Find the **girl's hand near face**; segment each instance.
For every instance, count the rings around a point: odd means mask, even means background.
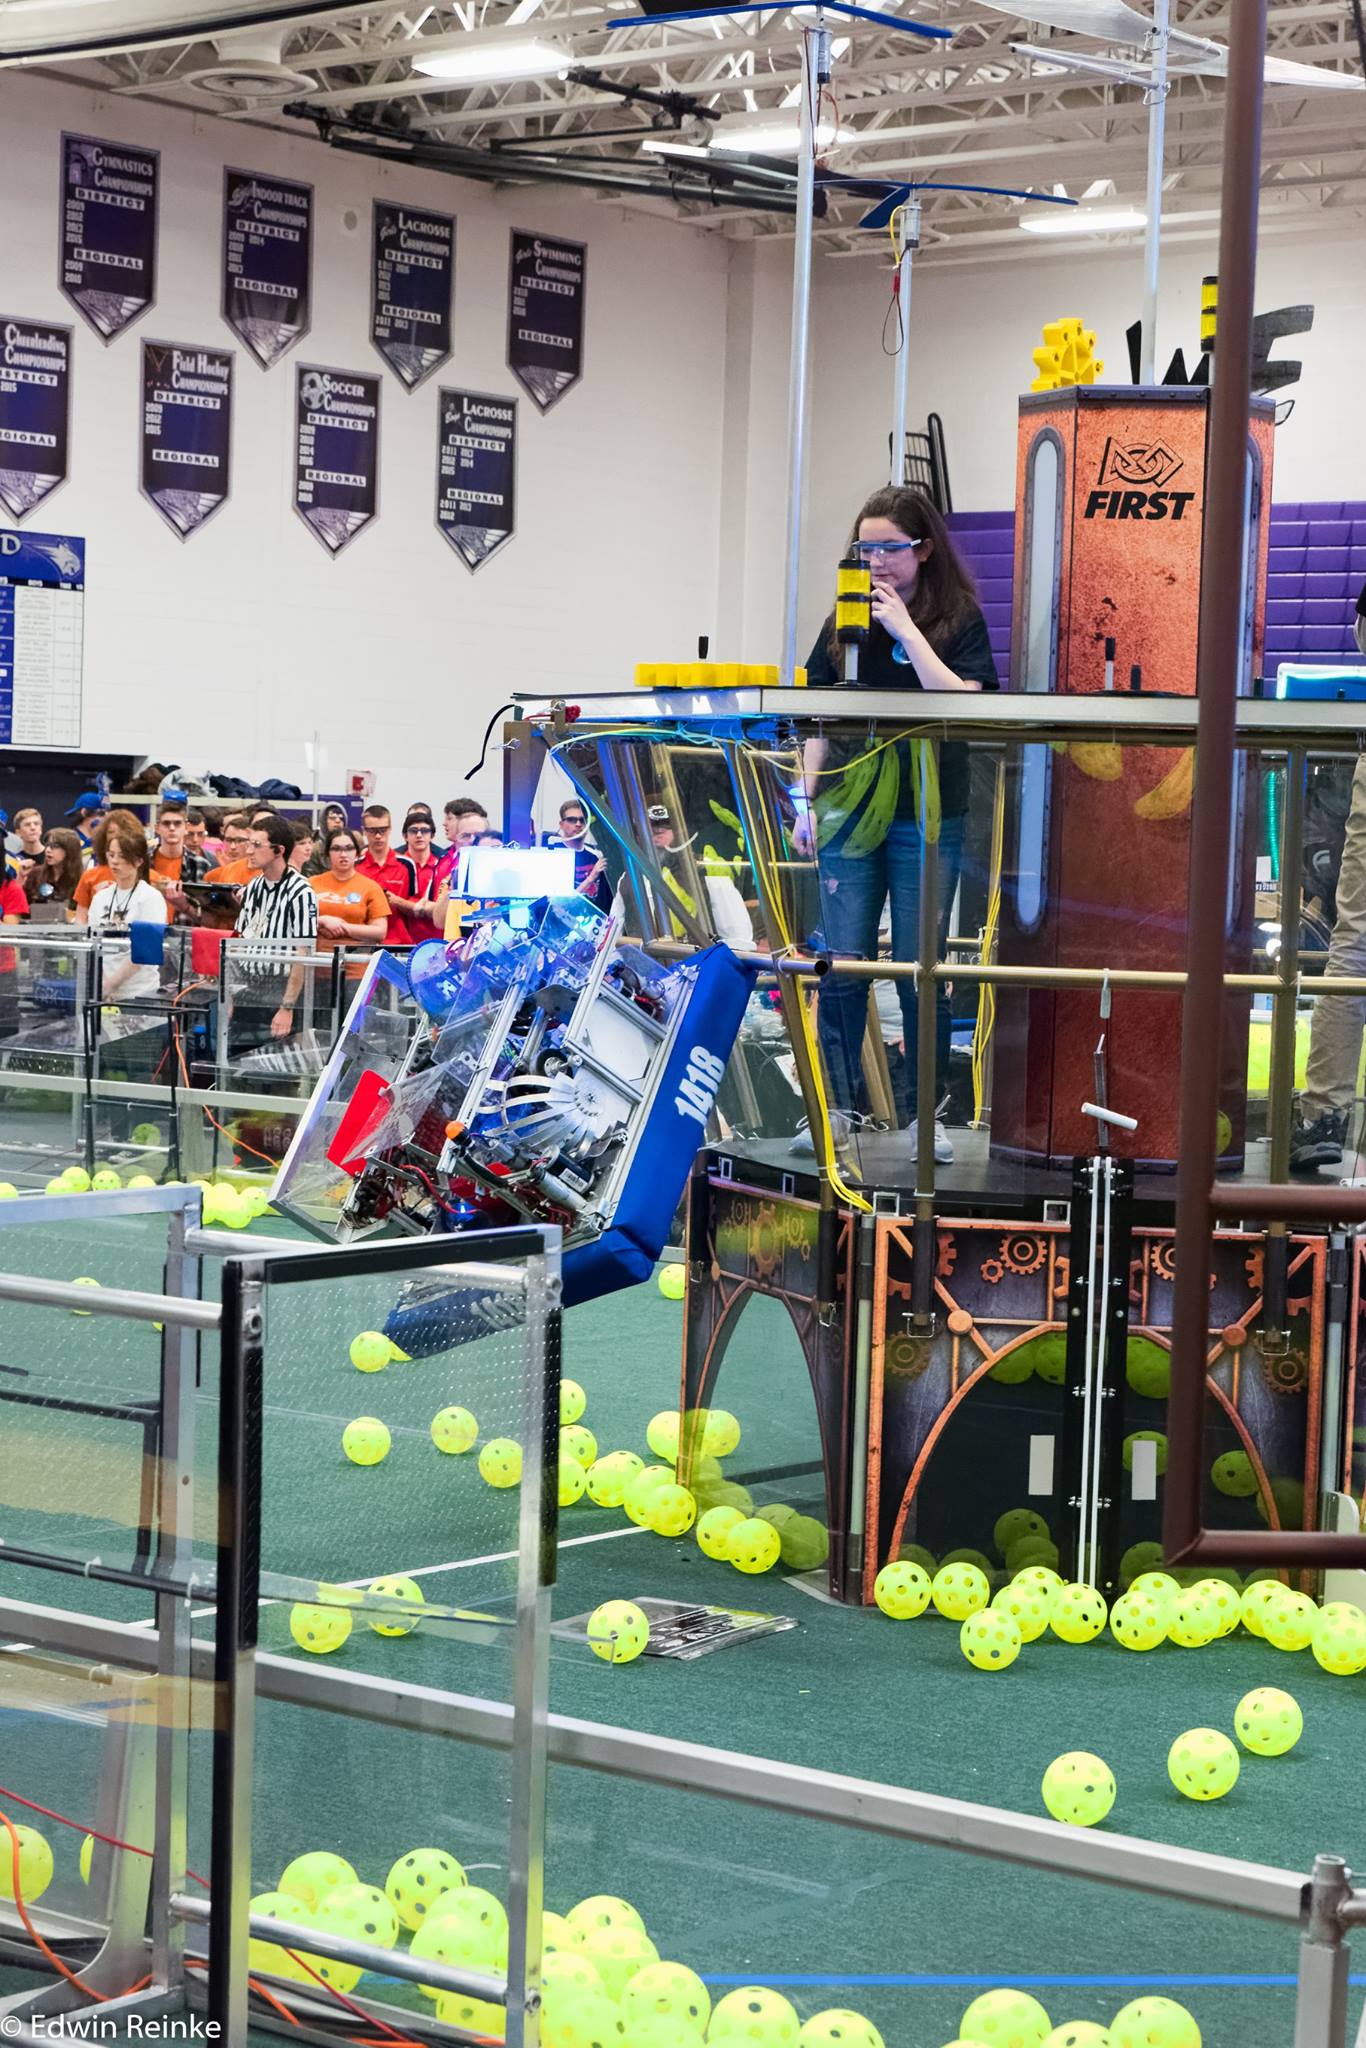
[[[874,622],[881,625],[890,635],[905,647],[917,633],[905,603],[890,583],[874,582],[871,595],[871,611]]]

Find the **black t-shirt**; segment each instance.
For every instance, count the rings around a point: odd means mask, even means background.
[[[999,682],[983,612],[974,604],[944,646],[935,650],[948,668],[959,677],[977,682],[983,690],[999,690]],[[858,688],[920,692],[923,686],[912,663],[897,659],[899,644],[876,622],[860,655]],[[941,815],[960,816],[968,807],[969,773],[968,747],[964,742],[946,741],[941,745],[939,762]],[[826,620],[806,664],[810,687],[837,687],[843,678],[830,652],[829,641],[834,615]],[[904,760],[897,815],[914,815],[908,760]]]

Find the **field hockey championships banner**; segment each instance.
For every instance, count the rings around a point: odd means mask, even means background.
[[[263,368],[269,368],[308,332],[311,318],[312,186],[227,168],[224,183],[222,310],[224,319]]]
[[[142,344],[142,417],[140,437],[140,486],[143,493],[182,540],[194,532],[226,502],[229,491],[233,352],[149,341]]]
[[[111,341],[155,302],[159,152],[72,134],[61,135],[62,166],[60,288],[104,342]]]
[[[380,376],[300,364],[297,374],[294,502],[296,510],[330,554],[337,555],[377,514]]]
[[[439,391],[439,450],[436,525],[470,570],[477,569],[511,538],[515,528],[516,400],[444,388]]]
[[[582,376],[584,305],[586,281],[586,244],[552,239],[512,230],[509,287],[508,367],[542,412],[546,412]]]
[[[374,346],[408,389],[414,388],[450,355],[456,224],[453,217],[376,200],[373,205],[371,335]]]
[[[0,507],[18,523],[67,479],[68,459],[72,328],[0,316]]]

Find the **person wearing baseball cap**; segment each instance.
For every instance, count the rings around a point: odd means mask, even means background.
[[[99,790],[90,790],[80,794],[64,815],[72,824],[82,842],[83,847],[89,848],[95,827],[108,810],[107,800]]]

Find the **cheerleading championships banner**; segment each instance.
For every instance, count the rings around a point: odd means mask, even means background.
[[[0,507],[18,523],[67,479],[68,463],[72,328],[0,315]]]
[[[444,388],[439,390],[439,444],[436,524],[439,530],[472,571],[478,568],[511,538],[515,529],[516,399]]]
[[[586,244],[546,238],[514,229],[511,235],[509,290],[508,367],[542,412],[547,412],[582,375]]]
[[[410,391],[450,356],[456,222],[453,217],[377,200],[373,206],[371,336],[374,346]]]
[[[224,319],[263,368],[269,368],[309,330],[311,316],[312,186],[228,168],[224,180],[222,310]]]
[[[334,558],[377,514],[380,376],[301,364],[297,371],[294,506],[311,530]]]
[[[182,540],[194,532],[226,502],[229,491],[233,354],[229,351],[148,341],[142,345],[142,417],[140,439],[140,486],[143,493]]]
[[[66,133],[61,138],[62,165],[60,287],[104,342],[110,342],[155,302],[159,152]]]

